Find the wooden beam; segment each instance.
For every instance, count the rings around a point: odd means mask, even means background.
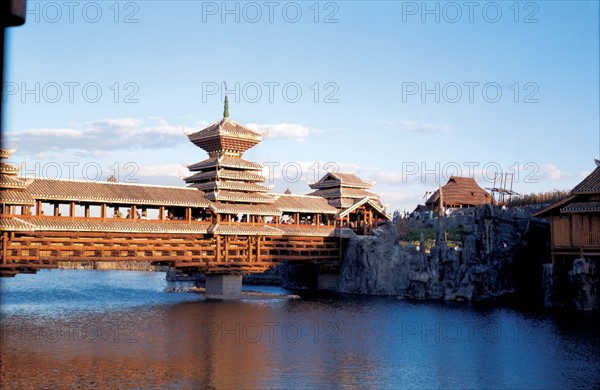
[[[8,263],[8,259],[7,258],[8,254],[7,250],[8,244],[8,234],[7,232],[3,232],[3,236],[2,255],[2,263],[4,264]]]

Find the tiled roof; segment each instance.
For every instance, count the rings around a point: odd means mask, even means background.
[[[199,162],[192,164],[187,167],[190,171],[194,171],[205,170],[217,167],[217,166],[221,167],[237,169],[254,170],[262,170],[262,165],[254,162],[235,157],[225,156],[219,157],[215,156]]]
[[[237,225],[215,224],[210,227],[209,232],[213,234],[228,235],[272,235],[279,236],[282,234],[280,230],[272,227],[267,226]]]
[[[0,189],[0,202],[8,204],[34,204],[35,200],[26,190],[20,189]]]
[[[201,190],[206,192],[210,191],[219,190],[232,190],[254,192],[268,192],[270,188],[258,184],[235,181],[224,181],[212,181],[200,183],[191,184],[190,186]]]
[[[238,156],[261,141],[263,137],[261,134],[245,127],[227,118],[223,119],[198,132],[188,135],[189,140],[197,146],[203,149],[212,156],[218,154],[228,154]]]
[[[235,191],[219,190],[221,191],[208,192],[205,194],[205,198],[212,201],[224,201],[237,202],[260,203],[273,203],[273,200],[270,196],[258,193],[250,193]]]
[[[12,163],[0,162],[0,173],[4,174],[15,175],[17,174],[19,170],[19,166],[16,166],[18,165]]]
[[[479,186],[473,178],[451,176],[447,184],[442,187],[444,205],[466,205],[475,206],[490,203],[491,197],[489,193]],[[426,202],[428,204],[434,204],[438,202],[439,196],[439,190],[436,190]]]
[[[25,178],[2,174],[1,176],[0,174],[0,188],[20,188],[20,189],[24,188],[29,184],[31,179],[25,179]]]
[[[281,231],[284,236],[308,236],[331,237],[336,237],[336,228],[331,226],[324,226],[318,227],[310,225],[303,225],[299,226],[295,225],[287,225],[281,224],[277,226],[277,229]]]
[[[372,184],[365,182],[361,179],[355,175],[350,173],[332,173],[330,172],[325,175],[317,182],[309,185],[311,189],[326,188],[337,187],[339,186],[353,188],[359,188],[368,189],[372,187]]]
[[[184,179],[186,183],[192,183],[209,179],[236,180],[256,182],[262,182],[266,180],[262,175],[246,171],[233,170],[229,169],[220,169],[217,171],[213,171],[199,172],[195,174]]]
[[[348,198],[361,199],[365,197],[378,198],[378,195],[364,189],[358,188],[333,187],[335,188],[327,188],[319,189],[315,191],[307,194],[313,196],[317,196],[329,199],[334,198]]]
[[[0,148],[0,158],[3,159],[9,158],[16,150],[17,149],[8,149]]]
[[[560,208],[561,213],[566,213],[589,212],[600,212],[600,201],[584,201],[580,202],[575,202],[571,203],[564,207]]]
[[[534,217],[546,218],[548,216],[559,211],[559,208],[577,198],[577,196],[575,195],[570,195],[558,201],[539,211],[533,214]]]
[[[122,183],[67,180],[49,179],[34,179],[26,190],[34,199],[47,200],[76,201],[87,202],[102,202],[123,204],[177,206],[206,207],[211,203],[203,197],[203,192],[193,188],[156,186]]]
[[[36,230],[53,231],[100,231],[117,232],[140,233],[191,233],[206,234],[210,225],[207,223],[180,221],[152,221],[124,219],[108,219],[107,221],[79,218],[71,219],[67,217],[63,218],[21,218],[15,217],[19,222],[24,223],[32,229]]]
[[[332,198],[334,199],[329,199],[328,202],[331,206],[335,207],[338,209],[344,209],[352,206],[355,202],[355,200],[351,198]]]
[[[366,197],[359,201],[358,201],[348,208],[339,212],[337,216],[340,218],[345,216],[357,209],[359,207],[365,204],[368,204],[388,220],[391,220],[391,216],[387,214],[381,204],[377,201],[370,198]]]
[[[273,205],[267,204],[254,205],[242,204],[214,203],[210,204],[210,209],[219,214],[247,214],[254,215],[273,216],[277,216],[281,215],[281,211]]]
[[[298,212],[330,214],[336,214],[339,210],[328,204],[326,198],[303,195],[289,195],[283,194],[281,195],[273,195],[275,198],[274,206],[283,212]]]
[[[581,193],[600,193],[600,166],[599,166],[591,173],[581,182],[573,188],[572,193],[576,194]]]
[[[34,229],[34,225],[31,224],[16,217],[2,217],[0,220],[0,230],[5,231],[30,231]]]
[[[207,138],[212,138],[221,135],[233,135],[238,137],[251,139],[259,141],[263,138],[262,134],[248,128],[228,118],[223,118],[223,119],[210,125],[204,129],[189,135],[188,138],[193,142],[196,140]]]

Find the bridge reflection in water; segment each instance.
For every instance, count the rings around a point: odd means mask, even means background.
[[[346,296],[293,299],[282,296],[260,296],[234,301],[211,301],[190,293],[162,293],[167,284],[161,273],[114,271],[64,270],[1,281],[2,315],[0,319],[2,342],[0,388],[214,388],[222,389],[305,388],[565,388],[596,388],[600,379],[600,336],[597,316],[592,313],[527,313],[509,308],[461,303],[417,303],[388,298]]]

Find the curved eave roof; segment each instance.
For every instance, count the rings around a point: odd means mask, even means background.
[[[338,209],[330,205],[325,198],[315,196],[303,195],[291,195],[284,194],[280,195],[274,195],[275,199],[274,206],[283,212],[317,213],[324,214],[329,214],[333,215],[338,213]]]
[[[25,191],[34,199],[96,203],[134,204],[139,205],[170,206],[208,207],[211,203],[203,197],[203,193],[198,189],[183,187],[172,187],[122,183],[85,181],[52,179],[34,179]]]
[[[382,206],[372,199],[367,197],[366,197],[361,200],[355,203],[355,204],[348,208],[339,212],[337,216],[339,218],[344,217],[355,210],[359,207],[366,204],[370,205],[374,209],[381,215],[390,221],[392,219],[390,215],[386,213]]]
[[[228,118],[224,118],[217,122],[216,122],[204,129],[187,136],[189,140],[194,143],[201,140],[222,137],[228,136],[234,138],[251,140],[259,142],[263,139],[263,135],[240,124]]]
[[[187,166],[190,171],[200,171],[210,169],[222,168],[226,168],[261,171],[263,166],[257,163],[240,158],[225,156],[218,157],[214,156],[200,162],[195,163]]]
[[[15,151],[16,153],[16,149],[6,149],[2,148],[1,150],[0,148],[0,158],[2,159],[6,159],[10,157]]]
[[[192,184],[189,186],[204,191],[232,190],[265,193],[269,191],[269,188],[258,184],[235,181],[209,181],[211,182],[197,183]]]

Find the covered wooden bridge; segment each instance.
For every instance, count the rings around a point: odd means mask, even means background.
[[[242,159],[243,152],[261,141],[262,135],[235,122],[226,117],[198,132],[188,135],[189,140],[209,153],[208,159],[188,166],[192,174],[184,180],[189,187],[171,187],[150,185],[18,177],[18,167],[5,161],[15,150],[2,150],[2,178],[0,182],[2,239],[0,275],[9,276],[55,267],[58,261],[150,261],[173,266],[188,272],[200,272],[210,275],[239,275],[250,272],[261,272],[284,261],[302,261],[317,264],[320,269],[334,271],[338,268],[343,254],[344,240],[354,234],[368,234],[379,224],[389,219],[377,196],[369,191],[371,185],[351,174],[332,173],[310,186],[317,191],[309,195],[271,194],[263,184],[262,165]]]

